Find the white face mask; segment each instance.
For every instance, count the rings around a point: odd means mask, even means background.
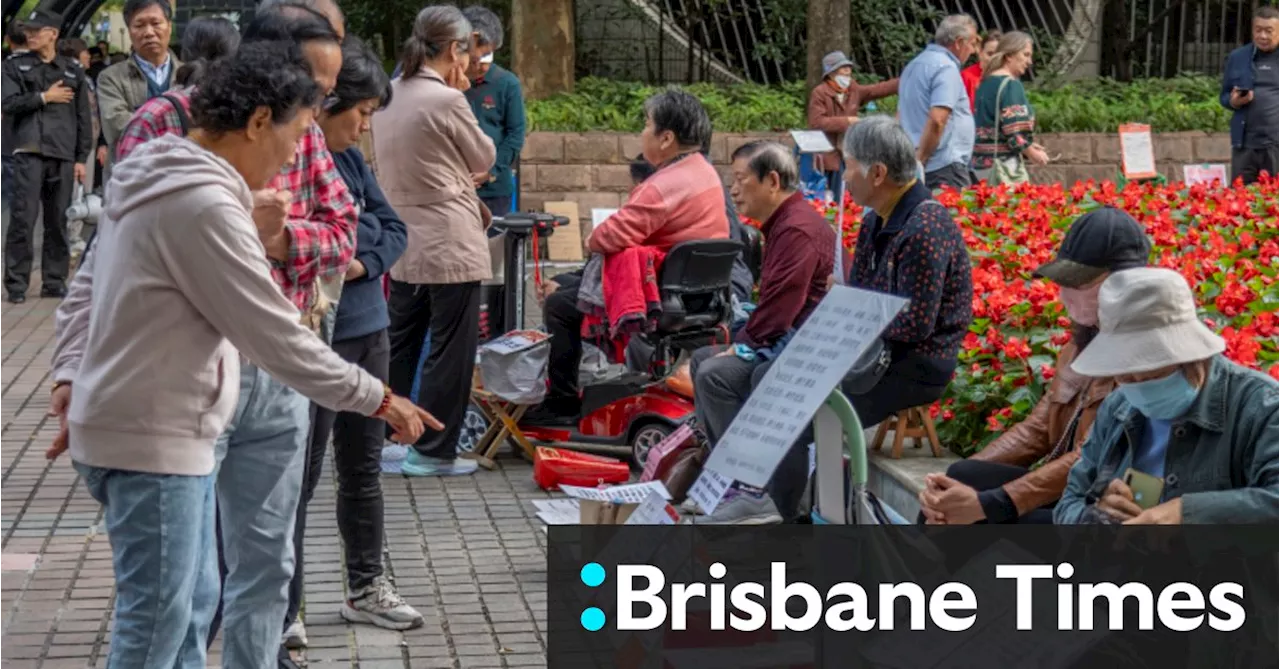
[[[836,84],[842,89],[846,89],[850,86],[851,82],[851,77],[846,75],[837,75],[834,79]]]

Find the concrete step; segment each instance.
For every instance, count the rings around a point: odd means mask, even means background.
[[[932,473],[943,473],[952,463],[961,459],[949,450],[944,450],[941,457],[934,457],[929,447],[922,441],[917,449],[910,439],[903,450],[901,459],[894,460],[889,454],[893,437],[891,430],[881,451],[869,450],[868,488],[883,502],[913,522],[919,513],[918,494],[923,490],[925,475]],[[866,440],[869,447],[874,437],[874,429],[866,430]]]

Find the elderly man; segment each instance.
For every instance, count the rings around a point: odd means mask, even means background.
[[[170,89],[180,64],[169,48],[172,29],[172,6],[169,0],[130,0],[122,7],[133,51],[129,59],[103,69],[98,78],[98,100],[103,136],[108,146],[104,180],[109,178],[110,167],[115,161],[118,142],[133,113],[149,99],[165,93]]]
[[[730,347],[708,346],[694,352],[692,363],[697,421],[710,444],[715,445],[750,395],[753,372],[775,356],[791,333],[803,323],[826,293],[834,262],[835,232],[827,221],[799,193],[799,171],[790,150],[775,142],[756,141],[742,146],[733,153],[731,196],[739,210],[755,220],[763,221],[764,253],[760,278],[760,296],[756,307]],[[707,522],[715,524],[756,524],[780,521],[775,502],[760,492],[734,489]]]
[[[646,122],[640,138],[643,157],[658,170],[632,191],[626,203],[592,232],[587,242],[590,252],[608,256],[636,246],[652,246],[665,252],[680,242],[705,239],[726,239],[729,234],[724,193],[718,173],[701,151],[712,133],[711,121],[700,101],[688,93],[672,87],[651,97],[645,103]],[[541,288],[545,296],[543,317],[551,336],[551,357],[549,367],[550,392],[543,404],[526,414],[528,422],[549,425],[575,423],[581,411],[578,378],[582,348],[581,328],[585,316],[578,308],[578,282],[568,281],[563,286],[552,280]]]
[[[497,152],[495,165],[489,172],[473,175],[480,197],[494,216],[504,216],[512,210],[513,186],[512,166],[518,159],[525,140],[525,112],[520,82],[513,73],[493,63],[493,52],[502,47],[504,35],[502,23],[493,12],[481,6],[470,6],[463,11],[478,36],[475,41],[478,49],[490,49],[489,53],[472,58],[468,74],[472,86],[464,93],[481,128],[494,142]]]
[[[924,166],[925,184],[932,189],[948,186],[961,189],[971,183],[969,165],[975,139],[975,128],[971,105],[961,74],[961,68],[978,47],[977,25],[970,16],[962,14],[945,17],[939,24],[933,42],[907,65],[900,78],[898,106],[900,122],[915,146],[915,157]]]
[[[1280,79],[1280,53],[1277,49],[1280,37],[1280,15],[1274,5],[1264,4],[1254,12],[1252,27],[1252,43],[1235,49],[1226,61],[1220,98],[1222,106],[1234,112],[1230,127],[1232,144],[1231,179],[1241,178],[1247,184],[1256,182],[1263,170],[1275,177],[1280,163],[1277,148],[1280,131],[1276,120],[1280,103]]]
[[[1075,372],[1092,377],[1113,377],[1119,386],[1102,404],[1078,462],[1072,467],[1064,495],[1053,511],[1055,524],[1103,523],[1171,525],[1265,524],[1274,527],[1277,521],[1278,433],[1280,414],[1275,380],[1225,359],[1223,339],[1208,329],[1198,317],[1193,293],[1182,275],[1164,268],[1139,268],[1111,275],[1102,285],[1098,298],[1100,330],[1092,345],[1071,363]]]

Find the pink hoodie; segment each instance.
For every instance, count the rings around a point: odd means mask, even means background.
[[[152,140],[115,166],[98,240],[71,282],[69,294],[57,311],[54,379],[74,382],[69,418],[70,452],[75,462],[98,467],[162,474],[207,475],[214,470],[214,443],[227,424],[238,401],[240,354],[285,384],[327,408],[370,414],[379,408],[386,388],[377,378],[341,358],[299,322],[299,313],[273,282],[265,253],[250,215],[251,192],[232,165],[183,137],[169,135]]]

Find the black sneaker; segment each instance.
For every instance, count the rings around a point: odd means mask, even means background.
[[[11,292],[7,296],[7,301],[12,304],[22,304],[26,301],[26,297],[24,293]]]
[[[53,298],[60,299],[65,298],[67,292],[65,287],[61,287],[57,288],[45,288],[41,290],[41,298]]]
[[[559,410],[544,404],[533,407],[525,413],[519,423],[533,426],[554,427],[575,427],[581,415]]]

